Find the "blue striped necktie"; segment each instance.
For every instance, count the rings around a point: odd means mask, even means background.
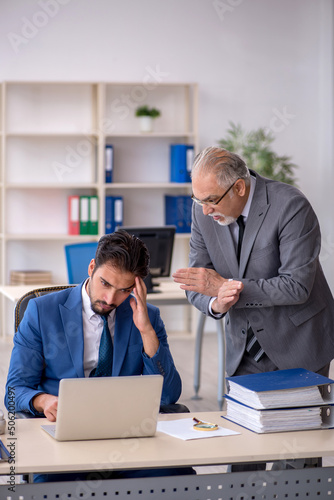
[[[108,325],[108,316],[101,316],[103,320],[104,324],[100,342],[99,351],[99,355],[97,367],[92,370],[89,377],[104,377],[111,376],[112,374],[113,348],[113,344],[111,336]]]

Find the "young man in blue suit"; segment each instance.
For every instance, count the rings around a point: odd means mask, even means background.
[[[139,239],[120,230],[100,239],[95,257],[88,265],[88,279],[76,287],[49,294],[30,301],[15,336],[6,387],[5,405],[8,401],[8,388],[14,388],[16,411],[30,412],[36,416],[46,416],[49,421],[56,421],[59,382],[62,378],[87,377],[97,368],[99,356],[99,347],[104,323],[102,316],[106,317],[113,344],[113,359],[110,359],[111,376],[160,374],[164,376],[161,404],[168,405],[176,402],[181,394],[181,381],[168,346],[166,331],[158,309],[146,303],[146,289],[143,279],[147,276],[149,269],[149,255],[146,247]]]

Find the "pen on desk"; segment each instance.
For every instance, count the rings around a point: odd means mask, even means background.
[[[6,460],[10,458],[10,454],[6,447],[5,446],[1,439],[0,440],[0,457],[2,460]]]

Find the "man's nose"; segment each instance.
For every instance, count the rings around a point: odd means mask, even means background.
[[[205,215],[207,215],[213,212],[214,212],[214,207],[211,206],[206,204],[203,204],[202,208],[204,216]]]
[[[104,295],[104,300],[107,304],[111,304],[115,303],[117,296],[117,291],[113,289],[109,289],[111,290],[107,290]]]

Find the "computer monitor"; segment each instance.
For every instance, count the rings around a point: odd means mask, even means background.
[[[130,234],[136,236],[147,246],[150,256],[150,272],[147,278],[144,280],[147,288],[148,293],[153,293],[159,291],[153,288],[158,286],[158,283],[153,283],[152,278],[170,277],[171,265],[176,227],[174,226],[148,227],[131,227],[123,226],[118,229],[122,229]]]

